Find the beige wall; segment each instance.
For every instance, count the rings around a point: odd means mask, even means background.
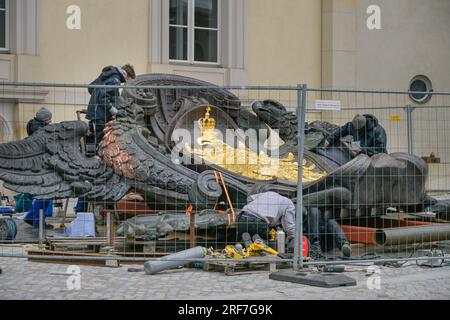
[[[38,56],[22,55],[16,55],[13,80],[28,82],[70,83],[90,83],[105,65],[115,65],[127,63],[133,64],[138,74],[147,72],[148,44],[148,24],[149,0],[134,0],[131,6],[130,1],[120,0],[76,0],[38,0]],[[76,119],[75,111],[83,108],[89,97],[85,89],[61,89],[47,88],[48,94],[45,102],[38,101],[17,103],[14,114],[15,130],[15,135],[18,139],[26,134],[24,125],[43,104],[53,112],[55,122]],[[66,26],[67,13],[66,8],[74,3],[81,8],[81,30],[69,30]]]
[[[450,0],[431,0],[427,1],[417,0],[323,0],[323,45],[322,49],[323,65],[323,86],[337,88],[408,90],[410,80],[417,75],[426,75],[432,82],[434,91],[450,91],[450,5]],[[345,123],[356,113],[373,113],[378,116],[388,134],[389,139],[388,143],[389,151],[405,151],[407,146],[406,123],[406,114],[402,109],[393,109],[415,103],[406,95],[354,94],[348,93],[333,96],[342,101],[345,109],[366,107],[366,109],[350,110],[337,113],[326,113],[324,118],[337,123]],[[446,162],[450,162],[450,150],[448,146],[450,131],[450,109],[435,109],[433,105],[450,105],[450,97],[435,96],[425,105],[427,109],[414,110],[414,152],[424,157],[432,152]],[[369,30],[366,25],[368,5],[378,5],[381,9],[381,30]],[[389,118],[395,115],[401,116],[401,121],[393,121]],[[385,107],[387,110],[374,110],[373,107]]]
[[[121,0],[57,0],[40,0],[39,38],[38,50],[42,60],[42,80],[48,82],[83,83],[92,81],[98,74],[102,67],[109,64],[116,65],[128,62],[134,65],[137,73],[146,73],[148,49],[148,0],[135,0],[131,1]],[[67,30],[66,25],[66,8],[73,4],[80,6],[82,18],[81,30]]]
[[[433,83],[434,90],[450,91],[450,66],[448,58],[450,54],[450,2],[446,0],[394,0],[323,0],[323,83],[324,87],[372,89],[397,89],[404,90],[408,89],[409,83],[414,76],[423,74],[429,77]],[[366,25],[368,15],[365,10],[371,5],[378,5],[381,9],[381,30],[369,30]]]
[[[450,1],[446,0],[379,0],[375,1],[367,0],[359,0],[357,10],[357,27],[356,44],[357,48],[356,61],[357,65],[356,72],[356,83],[359,88],[367,87],[401,89],[407,89],[412,76],[423,74],[430,78],[436,91],[450,91]],[[381,7],[382,30],[369,31],[365,26],[366,8],[373,3],[377,3]]]
[[[295,85],[299,83],[307,83],[312,86],[321,86],[321,1],[313,0],[280,0],[276,1],[268,0],[246,0],[246,52],[245,61],[251,85]]]

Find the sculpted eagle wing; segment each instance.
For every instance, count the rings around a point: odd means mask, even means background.
[[[87,133],[87,125],[80,121],[69,121],[49,125],[35,133],[31,136],[20,141],[0,144],[0,180],[4,180],[4,187],[13,191],[21,193],[27,193],[39,199],[53,199],[73,197],[85,197],[91,200],[118,200],[128,191],[129,187],[126,183],[124,178],[117,175],[97,157],[86,157],[80,151],[80,138]]]
[[[105,164],[112,168],[116,174],[127,178],[129,184],[134,185],[138,189],[150,186],[157,188],[176,192],[180,194],[187,194],[191,186],[197,177],[197,173],[181,165],[173,163],[170,158],[164,155],[165,152],[146,127],[143,119],[144,115],[144,110],[138,105],[134,103],[129,99],[123,99],[122,104],[117,107],[126,111],[126,116],[118,118],[108,123],[105,129],[105,134],[99,148],[99,155]]]

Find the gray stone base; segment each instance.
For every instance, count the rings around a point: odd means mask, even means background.
[[[346,286],[356,286],[357,283],[356,280],[347,276],[342,274],[329,273],[311,274],[313,273],[300,272],[292,270],[280,270],[269,275],[269,279],[279,281],[289,282],[302,284],[306,285],[319,287],[330,288]]]

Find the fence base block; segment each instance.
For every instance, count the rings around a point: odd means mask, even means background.
[[[300,272],[292,270],[280,270],[269,275],[269,278],[273,280],[280,281],[296,283],[312,286],[327,288],[332,288],[344,286],[356,286],[357,283],[356,280],[345,275],[339,274],[330,273],[312,274],[304,272]]]

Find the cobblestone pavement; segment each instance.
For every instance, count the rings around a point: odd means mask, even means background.
[[[327,289],[270,280],[267,272],[246,275],[228,276],[219,272],[207,272],[202,270],[186,269],[173,270],[147,277],[143,272],[129,272],[128,268],[137,266],[124,266],[116,268],[81,266],[80,290],[69,290],[67,284],[69,277],[66,273],[68,265],[29,262],[25,259],[0,257],[0,267],[4,270],[0,277],[0,300],[9,299],[176,299],[218,299],[222,300],[233,299],[241,300],[252,299],[262,300],[273,299],[394,299],[450,299],[450,267],[429,269],[418,267],[413,262],[401,268],[382,267],[380,271],[380,289],[368,289],[366,271],[366,267],[347,267],[350,271],[345,274],[357,279],[357,286]]]

